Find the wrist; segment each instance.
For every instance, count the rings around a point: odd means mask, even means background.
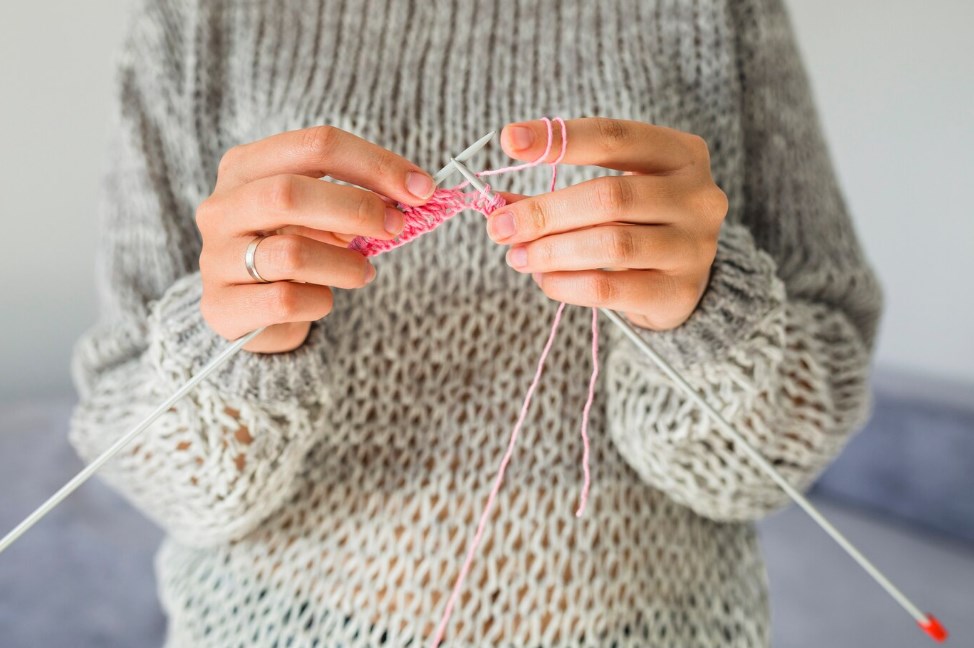
[[[230,343],[213,330],[204,319],[200,307],[202,288],[199,271],[179,278],[156,300],[149,304],[147,357],[167,389],[173,391],[181,386],[208,363]],[[310,402],[322,399],[321,379],[328,374],[324,353],[325,335],[320,321],[308,323],[309,330],[302,344],[289,351],[236,353],[202,382],[230,399],[241,399],[274,402],[293,400]]]
[[[724,223],[715,256],[695,307],[680,325],[662,330],[650,330],[640,325],[640,332],[654,348],[675,365],[688,365],[704,362],[712,362],[723,355],[726,350],[753,336],[767,319],[785,306],[785,286],[776,273],[778,267],[768,254],[756,247],[750,233],[742,224]]]

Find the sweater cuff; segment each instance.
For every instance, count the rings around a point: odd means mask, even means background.
[[[203,381],[229,400],[272,403],[296,400],[303,404],[323,403],[326,399],[326,387],[322,379],[327,375],[324,356],[325,340],[323,322],[319,320],[312,323],[307,339],[301,346],[291,351],[278,353],[258,353],[240,349]],[[231,343],[211,329],[201,315],[202,282],[198,271],[181,278],[172,284],[158,300],[150,302],[148,322],[148,358],[157,373],[175,390],[195,374]]]
[[[786,293],[784,284],[776,274],[776,263],[767,253],[757,248],[750,232],[743,225],[725,222],[721,231],[708,285],[696,309],[682,325],[666,331],[657,331],[636,327],[647,342],[674,366],[683,367],[699,363],[710,363],[741,342],[752,336],[765,320],[784,307]]]

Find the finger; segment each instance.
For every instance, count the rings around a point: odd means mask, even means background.
[[[664,173],[678,170],[693,162],[703,140],[697,136],[677,130],[644,122],[596,117],[565,120],[568,142],[562,163],[581,165],[595,165],[619,170],[646,173]],[[542,119],[508,124],[501,132],[501,144],[507,154],[518,160],[534,161],[545,152],[548,137],[547,128]],[[560,155],[562,135],[558,124],[553,124],[552,132],[553,140],[546,162],[552,162]]]
[[[286,174],[295,174],[318,178],[329,176],[367,188],[412,206],[422,205],[435,189],[431,176],[412,162],[384,148],[341,129],[330,126],[316,126],[281,133],[247,144],[238,145],[227,151],[219,165],[216,191],[225,190],[265,177]]]
[[[590,270],[589,271],[544,273],[534,275],[535,280],[546,295],[554,300],[587,307],[609,308],[627,313],[639,314],[649,327],[660,330],[674,327],[684,322],[696,306],[702,294],[702,290],[693,284],[673,275],[654,270],[628,270],[618,271]]]
[[[289,225],[274,230],[278,233],[283,234],[288,233],[306,237],[331,245],[342,247],[347,247],[350,242],[355,239],[357,235],[337,232],[330,232],[303,226]]]
[[[504,199],[505,203],[508,204],[514,203],[524,199],[530,196],[510,192],[500,191],[494,191],[492,192]]]
[[[665,226],[610,224],[544,237],[532,242],[511,247],[507,254],[507,263],[516,270],[527,273],[616,268],[673,270],[683,265],[691,257],[692,249],[688,236],[677,228]]]
[[[263,178],[222,193],[214,193],[201,204],[197,211],[197,223],[201,231],[217,231],[240,235],[254,232],[269,231],[291,225],[311,228],[319,230],[389,239],[401,232],[404,222],[403,213],[385,203],[375,193],[357,188],[314,179],[299,175],[282,175]]]
[[[649,176],[606,176],[586,181],[548,193],[529,197],[492,212],[487,219],[488,234],[495,242],[511,244],[535,240],[543,236],[611,222],[623,222],[665,224],[677,221],[679,217],[674,189],[667,184],[667,179]]]
[[[218,299],[204,299],[205,317],[208,322],[220,322],[214,329],[226,339],[236,339],[248,332],[263,326],[288,322],[313,321],[320,319],[330,313],[333,303],[333,295],[331,289],[325,286],[286,281],[225,286],[218,289]],[[207,289],[213,289],[204,286],[204,297]]]
[[[302,345],[307,338],[312,322],[290,322],[272,326],[242,347],[244,350],[261,353],[279,353],[293,350]]]
[[[259,242],[254,252],[254,265],[260,276],[268,281],[298,281],[347,289],[360,288],[375,278],[375,268],[362,254],[344,247],[338,247],[293,234],[269,235]],[[246,249],[252,238],[233,238],[226,247],[226,251],[214,261],[219,265],[208,275],[227,284],[251,284],[256,282],[248,272],[243,261]]]

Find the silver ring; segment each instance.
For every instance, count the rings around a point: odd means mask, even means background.
[[[260,242],[270,235],[258,235],[250,242],[246,250],[245,257],[245,265],[250,276],[260,283],[269,283],[269,281],[261,277],[255,266],[255,255],[256,249]]]

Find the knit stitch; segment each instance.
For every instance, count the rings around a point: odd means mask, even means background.
[[[619,0],[615,2],[336,0],[142,0],[119,61],[116,129],[99,220],[99,320],[77,341],[72,368],[79,396],[69,436],[83,458],[91,460],[228,344],[202,320],[196,207],[212,190],[220,157],[229,147],[289,129],[329,123],[396,151],[431,171],[488,129],[546,114],[637,119],[700,134],[709,144],[714,178],[730,199],[709,284],[691,319],[670,332],[641,331],[797,488],[806,488],[869,415],[868,369],[883,298],[864,256],[833,171],[788,19],[779,0]],[[171,647],[283,646],[310,647],[420,646],[433,634],[536,363],[553,305],[529,278],[510,269],[479,218],[452,218],[433,231],[374,259],[378,278],[361,290],[336,290],[333,312],[313,325],[303,346],[280,354],[239,353],[163,416],[100,474],[168,533],[155,562]],[[768,645],[767,588],[752,521],[784,505],[788,498],[616,330],[603,331],[601,367],[590,423],[592,487],[585,516],[574,517],[582,451],[578,427],[589,374],[590,312],[568,307],[465,588],[441,646],[751,647]],[[545,191],[548,178],[538,169],[496,179],[495,187],[525,195]],[[614,172],[594,167],[563,166],[563,186]],[[498,168],[506,157],[495,146],[473,161],[475,168]]]
[[[476,192],[465,192],[457,187],[450,189],[437,189],[424,205],[415,207],[399,203],[398,208],[404,213],[404,224],[402,232],[394,238],[389,240],[360,236],[352,240],[348,247],[370,257],[396,248],[434,229],[465,209],[471,209],[486,215],[505,203],[502,198],[493,194],[489,200],[485,199]]]

